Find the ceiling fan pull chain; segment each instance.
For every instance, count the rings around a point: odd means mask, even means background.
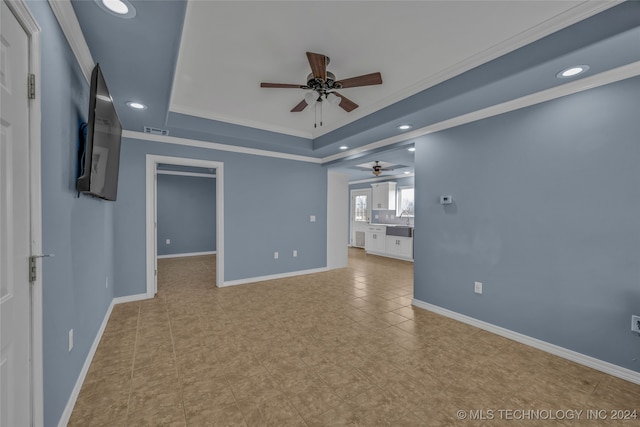
[[[314,128],[317,128],[317,103],[315,103],[314,106]]]
[[[322,128],[323,122],[323,118],[322,114],[323,112],[323,106],[321,101],[320,104],[320,125]]]

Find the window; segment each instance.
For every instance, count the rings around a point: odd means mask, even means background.
[[[398,190],[398,201],[396,215],[399,217],[414,217],[414,187],[400,187]]]
[[[359,221],[364,222],[368,222],[367,195],[355,195],[355,202],[354,221],[358,222]]]

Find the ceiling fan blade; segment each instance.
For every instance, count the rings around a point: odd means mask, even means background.
[[[310,52],[306,52],[306,53],[314,78],[319,78],[323,80],[327,80],[327,70],[326,72],[327,64],[327,57],[324,55]]]
[[[341,85],[341,88],[348,88],[364,86],[382,84],[382,78],[380,72],[377,72],[368,74],[341,80],[336,83]]]
[[[303,86],[294,84],[290,84],[270,83],[262,83],[261,82],[260,87],[265,88],[303,88]]]
[[[342,108],[347,112],[351,112],[353,110],[358,107],[358,106],[359,105],[340,94],[336,92],[332,92],[336,95],[341,98],[339,105]]]
[[[290,112],[300,112],[304,110],[307,106],[308,105],[306,101],[304,100],[303,100],[293,108]]]

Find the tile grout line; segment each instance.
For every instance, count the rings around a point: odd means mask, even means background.
[[[287,394],[284,390],[280,390],[283,395],[285,398],[296,412],[300,418],[306,426],[310,426],[309,425],[306,420],[299,411],[298,409],[293,403]],[[254,355],[252,351],[252,356],[256,359],[265,370],[269,376],[274,382],[274,383],[279,384],[279,383],[273,376],[268,368],[263,364],[261,360],[257,358],[255,354]]]
[[[167,317],[167,321],[169,326],[169,334],[171,339],[173,356],[175,367],[175,371],[179,386],[180,399],[182,404],[185,426],[189,425],[188,424],[186,412],[186,406],[184,401],[184,397],[182,383],[182,379],[179,372],[177,356],[175,347],[175,343],[173,335],[171,317],[169,312],[166,298],[160,296],[156,296],[162,299],[165,312]]]
[[[131,400],[131,396],[133,387],[133,377],[137,347],[139,331],[141,312],[142,308],[142,304],[138,302],[138,312],[136,326],[136,337],[134,343],[134,349],[132,357],[131,365],[131,369],[129,383],[130,381],[127,402],[127,408],[125,420],[125,424],[128,425],[129,419],[129,412]]]
[[[246,417],[243,411],[239,409],[238,402],[238,397],[237,397],[235,392],[233,389],[226,373],[223,375],[227,384],[227,386],[231,392],[233,396],[234,400],[234,402],[239,411],[246,426],[249,426],[248,421],[247,423]],[[217,355],[213,354],[215,355],[217,361],[219,362]]]

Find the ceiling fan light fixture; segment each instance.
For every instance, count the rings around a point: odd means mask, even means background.
[[[316,92],[312,91],[307,93],[306,93],[304,97],[305,102],[309,105],[313,105],[316,103],[318,96]]]
[[[340,104],[341,100],[341,98],[334,93],[329,93],[326,98],[329,104],[336,106]]]

